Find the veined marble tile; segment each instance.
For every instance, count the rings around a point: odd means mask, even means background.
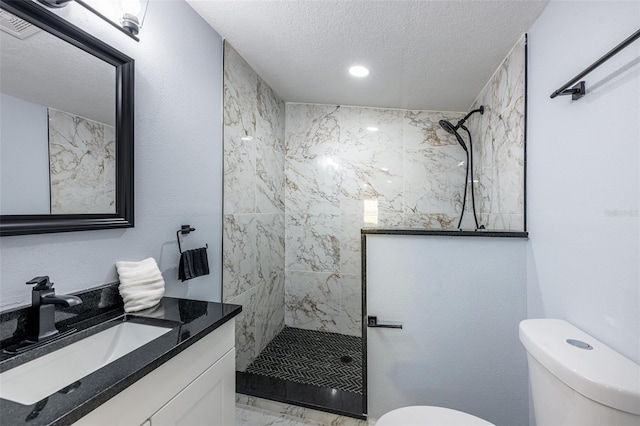
[[[343,197],[341,201],[341,220],[346,218],[347,222],[342,225],[343,232],[349,226],[356,227],[358,232],[363,228],[377,228],[400,227],[403,225],[403,212],[399,211],[386,209],[379,203],[377,199],[352,199]]]
[[[456,229],[460,216],[459,211],[457,214],[441,213],[405,213],[405,226],[409,228],[438,229]],[[465,225],[465,229],[469,229],[469,227]],[[465,212],[465,217],[469,216]]]
[[[255,136],[256,132],[257,91],[258,81],[258,76],[246,62],[230,44],[225,42],[224,45],[224,122],[225,128],[232,128],[237,134]]]
[[[522,116],[524,113],[524,97],[525,51],[525,39],[523,35],[511,50],[490,81],[489,88],[492,92],[492,106],[494,110],[500,113],[506,110],[508,111],[513,110],[518,111]]]
[[[246,406],[236,406],[236,421],[235,425],[240,426],[322,426],[321,424],[309,420],[305,420],[293,417],[283,414],[276,414],[259,408]]]
[[[365,225],[364,221],[368,219],[371,224],[375,219],[377,228],[378,214],[376,210],[375,215],[371,213],[370,217],[364,218],[363,213],[349,214],[342,213],[341,218],[341,237],[340,242],[341,246],[340,251],[340,272],[344,274],[361,274],[362,263],[361,260],[361,230]]]
[[[313,330],[340,333],[339,323],[341,312],[341,296],[340,277],[337,273],[323,272],[309,272],[287,271],[285,285],[285,301],[286,305],[285,322],[287,326]]]
[[[238,393],[235,394],[236,406],[245,407],[252,407],[262,409],[271,413],[284,414],[300,418],[304,418],[304,412],[308,409],[294,405],[279,402],[247,395]]]
[[[258,302],[256,308],[256,355],[260,353],[284,327],[285,321],[285,274],[283,270],[281,271],[272,271],[265,283],[260,285],[257,297]]]
[[[334,157],[338,151],[340,138],[339,116],[339,107],[331,105],[301,104],[287,104],[285,108],[286,114],[286,130],[285,141],[287,158],[299,158]]]
[[[325,412],[269,400],[240,394],[236,394],[236,404],[240,407],[253,407],[261,409],[271,413],[276,413],[307,421],[316,422],[322,425],[331,426],[364,426],[376,424],[374,422],[369,422]]]
[[[504,229],[523,230],[524,224],[524,115],[525,89],[524,74],[525,52],[525,40],[523,36],[514,47],[473,104],[474,109],[481,104],[485,106],[485,115],[473,118],[468,122],[471,133],[478,136],[478,142],[474,146],[475,163],[474,171],[479,182],[476,194],[479,208],[479,214],[488,229]],[[517,217],[522,216],[521,220],[510,221],[511,216]],[[520,225],[522,228],[513,228]]]
[[[447,120],[451,122],[455,125],[459,119],[463,117],[465,113],[452,112],[426,111],[404,110],[403,133],[403,145],[405,150],[410,150],[423,149],[436,146],[454,145],[458,145],[456,138],[444,130],[439,124],[439,120]]]
[[[355,200],[352,202],[342,202],[341,225],[340,252],[340,270],[341,274],[355,274],[359,275],[361,272],[361,228],[386,228],[401,227],[405,226],[403,213],[395,211],[387,211],[380,207],[377,200]]]
[[[282,272],[285,268],[285,237],[284,214],[260,214],[255,215],[256,229],[255,239],[257,260],[256,265],[257,283],[267,283],[270,276],[273,272]]]
[[[487,226],[488,229],[507,230],[524,230],[524,214],[515,214],[511,215],[501,214],[488,214],[486,218]]]
[[[466,163],[466,155],[460,146],[449,145],[416,150],[409,150],[405,151],[404,168],[405,178],[404,187],[405,215],[412,214],[442,213],[456,217],[460,211],[464,192]]]
[[[403,154],[401,150],[371,150],[352,153],[342,154],[341,202],[346,199],[357,200],[376,200],[379,208],[389,212],[402,212],[403,208],[404,171],[403,164]]]
[[[493,184],[491,188],[491,200],[493,200],[491,209],[489,213],[502,214],[524,214],[524,159],[522,153],[522,148],[518,147],[514,144],[506,144],[494,154],[497,161],[497,166],[493,170]],[[512,167],[503,167],[502,164],[512,164]],[[498,207],[497,211],[494,207]]]
[[[340,150],[341,154],[375,150],[381,152],[385,152],[389,150],[402,150],[403,144],[403,110],[340,106]]]
[[[258,75],[257,80],[257,113],[256,132],[255,137],[265,142],[270,147],[281,154],[285,154],[284,138],[285,122],[284,124],[285,114],[285,104],[262,79]]]
[[[256,148],[256,188],[255,192],[256,202],[256,212],[261,213],[283,213],[285,208],[284,204],[285,174],[284,176],[285,164],[284,154],[263,143],[262,139],[254,139]]]
[[[237,368],[242,371],[252,362],[262,348],[284,326],[284,186],[285,182],[284,131],[284,104],[255,72],[227,42],[225,46],[224,117],[224,180],[223,301],[243,304],[243,311],[237,322],[236,334]],[[253,136],[252,140],[242,140],[242,136]]]
[[[285,265],[287,271],[332,272],[338,272],[340,267],[340,243],[339,239],[340,229],[340,214],[328,214],[324,213],[309,214],[287,214],[285,218],[286,233],[285,252]]]
[[[261,285],[258,300],[256,316],[256,345],[259,353],[284,326],[285,304],[285,294],[284,287],[285,283],[284,264],[284,214],[274,214],[272,215],[256,215],[257,234],[256,243],[257,263],[256,267],[257,281]]]
[[[51,213],[56,214],[83,213],[115,213],[115,180],[116,174],[115,165],[115,132],[113,127],[64,112],[49,108],[49,144],[51,199]]]
[[[298,213],[338,213],[340,206],[340,198],[341,166],[335,157],[320,156],[313,158],[297,158],[287,157],[285,167],[286,179],[285,196],[287,212]]]
[[[339,279],[341,295],[340,297],[341,311],[340,316],[337,322],[339,333],[358,337],[362,336],[362,282],[360,274],[340,274]]]
[[[258,284],[256,280],[256,243],[257,233],[255,215],[251,214],[240,214],[238,215],[225,215],[223,229],[223,297],[225,301],[229,301],[246,292]]]
[[[256,168],[256,140],[243,141],[241,133],[229,127],[225,127],[224,136],[224,157],[223,161],[224,167],[224,211],[226,214],[239,213],[254,213],[256,210],[256,176],[255,172]]]
[[[348,275],[344,274],[300,272],[287,271],[286,275],[285,294],[286,309],[285,322],[288,326],[312,330],[331,332],[357,336],[361,336],[362,330],[362,303],[361,278],[359,274]]]
[[[236,371],[245,371],[247,366],[257,357],[258,353],[256,345],[256,314],[258,301],[257,297],[261,290],[260,286],[256,286],[232,299],[228,303],[241,305],[243,309],[241,313],[236,316],[235,338],[236,360]]]

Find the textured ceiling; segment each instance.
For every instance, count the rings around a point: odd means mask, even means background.
[[[320,103],[397,108],[463,111],[468,108],[520,36],[525,33],[546,6],[547,1],[525,0],[278,0],[186,0],[218,32],[230,43],[272,88],[287,102]],[[353,63],[370,67],[371,75],[365,79],[352,78],[346,71]]]

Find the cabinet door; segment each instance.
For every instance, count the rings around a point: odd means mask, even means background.
[[[235,349],[232,349],[165,405],[151,417],[151,426],[179,425],[183,426],[194,425],[228,426],[235,424]]]

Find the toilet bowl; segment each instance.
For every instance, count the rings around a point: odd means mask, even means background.
[[[376,422],[376,426],[494,426],[493,424],[470,414],[446,408],[433,406],[410,406],[393,410],[385,414]]]

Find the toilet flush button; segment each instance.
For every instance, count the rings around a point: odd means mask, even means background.
[[[585,342],[579,340],[573,339],[567,339],[566,342],[581,349],[590,350],[594,349],[591,345]]]

